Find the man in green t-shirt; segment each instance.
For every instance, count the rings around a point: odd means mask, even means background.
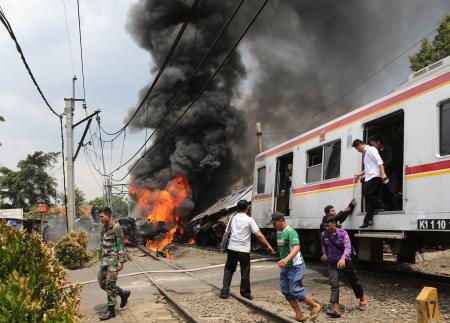
[[[280,259],[278,266],[280,269],[280,285],[281,291],[295,312],[297,320],[302,322],[307,321],[299,306],[299,301],[303,301],[311,307],[310,320],[316,320],[321,308],[320,304],[316,303],[311,297],[307,296],[302,281],[305,270],[305,266],[303,258],[300,251],[299,237],[295,229],[291,228],[285,221],[284,214],[279,212],[272,213],[270,224],[273,224],[277,231],[277,242]]]

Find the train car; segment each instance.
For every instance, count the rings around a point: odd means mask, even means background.
[[[344,208],[354,196],[358,203],[354,213],[344,223],[344,228],[351,234],[359,260],[380,261],[383,256],[383,247],[388,243],[399,260],[413,262],[416,250],[425,246],[450,245],[450,56],[411,75],[405,83],[387,95],[351,112],[256,155],[255,161],[252,203],[252,214],[259,226],[267,232],[271,229],[266,225],[273,210],[284,212],[289,225],[300,231],[304,253],[320,254],[319,229],[325,206],[332,203],[337,209]],[[373,226],[363,230],[359,229],[365,215],[362,194],[362,183],[354,183],[353,175],[362,170],[362,155],[352,148],[352,141],[358,138],[366,141],[373,135],[381,136],[385,144],[392,147],[394,154],[393,168],[397,174],[399,204],[375,215]],[[291,189],[283,193],[285,175],[289,164],[293,164]]]

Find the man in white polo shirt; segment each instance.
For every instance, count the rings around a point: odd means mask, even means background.
[[[243,297],[251,300],[252,299],[250,287],[250,262],[251,234],[254,233],[259,240],[263,243],[270,252],[274,255],[276,254],[264,236],[261,232],[254,219],[252,218],[246,213],[249,205],[246,200],[241,200],[237,203],[238,211],[230,220],[227,227],[231,225],[231,234],[227,249],[227,260],[225,265],[223,281],[223,287],[220,293],[220,298],[224,299],[228,298],[231,283],[233,275],[239,261],[241,274],[240,293]]]
[[[357,139],[353,141],[353,147],[359,152],[363,154],[364,170],[358,173],[354,176],[356,181],[357,181],[364,177],[363,195],[364,195],[366,203],[366,215],[363,224],[360,228],[366,228],[373,225],[373,216],[376,209],[384,209],[385,207],[379,197],[382,183],[388,181],[385,171],[383,161],[377,149],[364,143],[361,139]]]

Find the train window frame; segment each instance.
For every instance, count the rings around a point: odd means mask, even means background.
[[[439,156],[443,157],[450,156],[450,148],[444,152],[443,147],[443,131],[445,128],[448,132],[449,131],[450,123],[450,100],[445,100],[438,105],[439,109],[438,114],[439,118],[438,125],[438,129],[439,143],[438,148],[439,152]],[[447,127],[445,127],[443,115],[443,112],[444,108],[445,108],[448,115],[446,120],[448,120],[447,123]],[[446,139],[449,141],[447,144],[450,144],[450,139]]]
[[[306,184],[310,184],[315,183],[322,182],[334,179],[339,177],[340,175],[342,155],[342,143],[341,139],[336,139],[316,147],[310,149],[306,151],[306,157],[307,161],[305,181]],[[325,167],[325,148],[330,146],[334,144],[334,143],[338,143],[339,147],[339,159],[338,164],[339,168],[337,174],[333,174],[336,176],[326,178],[324,173]],[[309,169],[321,165],[320,174],[320,179],[308,180]],[[310,165],[310,153],[318,150],[321,149],[321,163],[317,163],[313,165]],[[329,163],[330,158],[327,162]]]
[[[257,178],[256,189],[256,193],[259,194],[265,193],[266,180],[267,172],[267,168],[266,166],[262,166],[262,167],[257,168],[257,172],[256,176]],[[264,170],[264,174],[265,175],[261,176],[261,171]],[[262,183],[261,185],[261,180],[263,180]],[[262,189],[261,187],[262,185]]]

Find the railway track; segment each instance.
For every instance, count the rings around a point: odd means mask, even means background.
[[[410,283],[414,285],[423,286],[434,287],[441,290],[450,290],[450,276],[437,275],[416,271],[408,271],[400,270],[391,265],[388,266],[384,264],[376,265],[367,265],[365,264],[358,267],[358,272],[369,274],[401,281]]]
[[[203,304],[207,307],[207,311],[200,308],[198,303],[199,299],[195,293],[190,294],[182,291],[178,291],[172,287],[168,288],[164,287],[163,283],[159,283],[156,277],[145,274],[149,281],[157,287],[171,305],[189,322],[212,322],[223,321],[224,310],[225,304],[230,300],[220,300],[217,295],[210,295],[208,302],[213,303],[217,302],[219,306],[210,306],[211,304]],[[230,299],[233,304],[228,306],[232,306],[233,312],[237,314],[247,312],[246,315],[250,315],[252,321],[259,322],[298,322],[292,318],[272,312],[270,309],[263,307],[233,292],[230,292]],[[171,269],[180,270],[185,269],[167,261],[164,257],[159,257],[153,252],[142,246],[138,246],[139,250],[156,261],[164,264]],[[202,285],[213,290],[220,290],[220,287],[200,277],[189,272],[180,272],[179,274],[188,276],[196,283],[195,287],[198,288]],[[140,270],[145,271],[136,261],[132,261]],[[232,317],[227,317],[227,321],[234,321]]]

